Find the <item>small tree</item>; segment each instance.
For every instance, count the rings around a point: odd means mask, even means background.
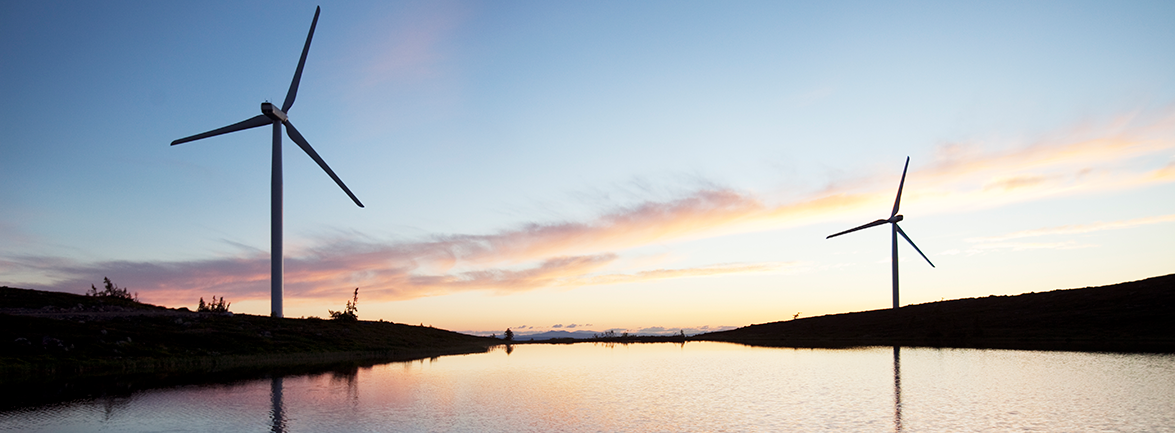
[[[354,289],[353,300],[347,302],[344,311],[339,311],[327,310],[333,320],[348,321],[357,321],[357,299],[359,288]]]
[[[92,284],[90,289],[86,294],[87,296],[102,297],[109,297],[129,300],[131,301],[138,302],[137,292],[132,295],[127,288],[120,288],[111,282],[108,277],[104,277],[104,290],[100,291]]]
[[[216,296],[211,297],[212,302],[206,304],[202,297],[200,298],[197,312],[225,313],[229,311],[229,306],[232,304],[226,302],[223,296],[218,300]]]
[[[514,338],[514,334],[510,328],[509,328],[505,331],[504,336],[504,340],[508,341],[512,341]]]

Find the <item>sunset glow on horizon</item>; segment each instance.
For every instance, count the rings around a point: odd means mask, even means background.
[[[288,139],[285,146],[285,316],[325,316],[359,290],[359,317],[471,332],[570,330],[693,333],[822,314],[889,308],[889,232],[876,229],[827,240],[827,235],[889,215],[905,158],[911,159],[902,197],[903,227],[937,267],[932,269],[907,245],[900,246],[902,304],[1109,284],[1175,273],[1175,29],[1175,6],[1164,2],[907,5],[678,4],[665,2],[581,4],[450,2],[324,4],[294,111],[301,132],[368,208],[360,209]],[[0,285],[80,293],[107,277],[152,304],[193,308],[200,297],[225,296],[237,313],[269,314],[269,147],[266,127],[169,148],[177,138],[255,115],[258,102],[282,100],[315,5],[187,4],[0,5],[3,41],[0,183]]]

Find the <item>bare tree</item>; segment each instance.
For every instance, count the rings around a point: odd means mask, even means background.
[[[333,320],[348,321],[357,321],[357,300],[359,288],[354,289],[353,301],[347,301],[344,311],[339,311],[327,310]]]

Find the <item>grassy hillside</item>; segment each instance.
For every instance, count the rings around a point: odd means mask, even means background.
[[[137,303],[130,300],[0,287],[0,381],[38,375],[208,371],[250,366],[282,366],[334,362],[364,358],[399,359],[484,351],[498,341],[427,327],[384,322],[307,319],[278,319],[262,316],[201,313]]]
[[[945,347],[1152,352],[1175,352],[1175,274],[1107,286],[1017,295],[962,299],[906,306],[896,310],[889,309],[831,315],[747,326],[733,330],[697,335],[690,340],[737,342],[750,345],[800,347],[837,347],[883,345]]]

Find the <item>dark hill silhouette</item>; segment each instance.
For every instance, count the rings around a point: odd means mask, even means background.
[[[145,304],[126,299],[0,287],[0,383],[25,380],[35,376],[88,375],[146,373],[212,372],[241,367],[276,367],[370,360],[396,360],[485,351],[500,340],[461,334],[436,328],[379,321],[351,321],[280,318],[242,314],[202,313]]]
[[[1009,296],[994,296],[953,300],[906,306],[896,310],[888,309],[830,315],[754,325],[732,330],[697,335],[690,340],[734,342],[750,345],[792,347],[904,346],[1142,352],[1175,352],[1175,274],[1099,287],[1058,290]]]

